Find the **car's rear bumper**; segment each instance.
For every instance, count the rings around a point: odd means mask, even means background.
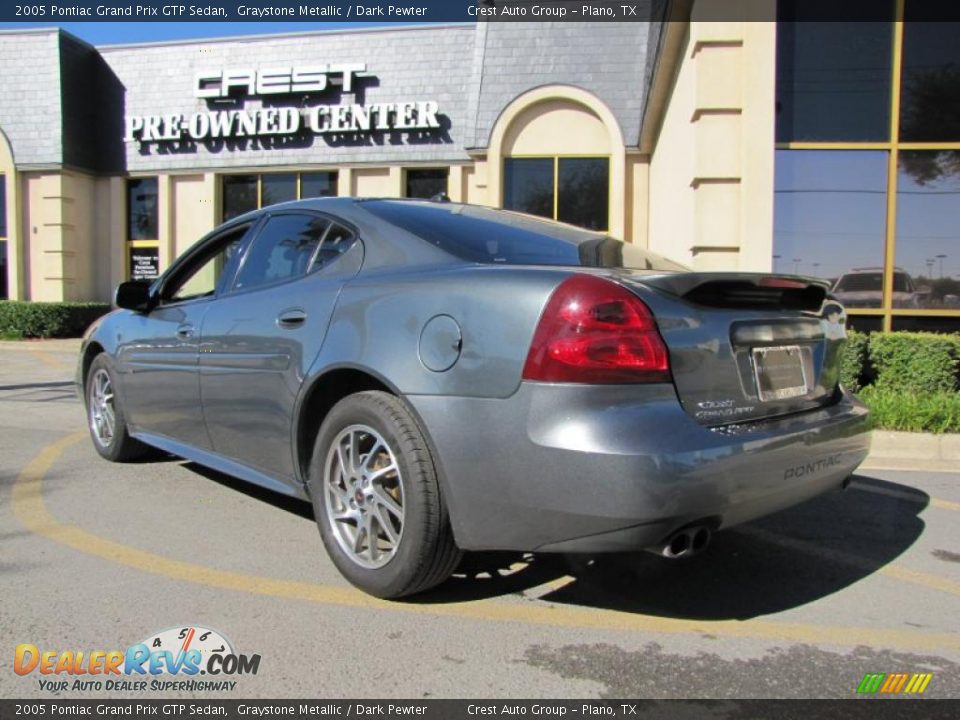
[[[627,551],[654,545],[682,526],[703,520],[724,528],[783,509],[840,486],[868,454],[867,409],[849,394],[825,408],[721,431],[701,426],[682,410],[671,385],[595,387],[523,383],[516,394],[505,400],[428,396],[407,396],[430,437],[440,466],[457,542],[465,549],[500,549],[577,552]]]

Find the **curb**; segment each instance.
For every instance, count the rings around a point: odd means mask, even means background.
[[[957,471],[960,467],[960,434],[937,434],[874,430],[872,436],[871,451],[861,467],[910,470]]]
[[[0,340],[0,350],[62,352],[79,353],[82,340],[78,338],[73,338],[61,339],[35,339],[13,340]]]

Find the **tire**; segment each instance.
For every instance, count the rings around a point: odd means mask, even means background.
[[[125,462],[138,459],[148,454],[151,448],[130,436],[126,422],[122,401],[117,391],[118,387],[115,374],[106,355],[102,353],[95,357],[91,364],[86,378],[84,395],[88,429],[95,449],[104,458],[113,462]]]
[[[324,420],[315,442],[307,481],[322,540],[333,563],[350,583],[370,594],[382,598],[397,598],[424,591],[441,583],[451,575],[462,556],[453,537],[434,462],[425,439],[414,418],[396,397],[381,391],[367,391],[348,396],[335,405]]]

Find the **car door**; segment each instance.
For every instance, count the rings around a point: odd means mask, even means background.
[[[294,406],[305,375],[318,354],[343,282],[358,271],[363,253],[355,231],[327,216],[300,210],[271,213],[256,233],[237,273],[233,288],[211,307],[204,318],[200,359],[200,380],[207,428],[215,451],[290,485],[295,475],[291,433]]]
[[[126,335],[120,342],[117,357],[121,373],[127,419],[136,431],[155,434],[202,449],[210,449],[200,398],[198,362],[201,327],[205,316],[214,303],[220,284],[236,270],[243,241],[251,226],[244,224],[211,238],[191,251],[173,266],[160,282],[157,306],[148,313],[135,315],[124,327]]]

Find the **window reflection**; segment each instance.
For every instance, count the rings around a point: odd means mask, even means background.
[[[6,238],[7,234],[7,215],[6,192],[6,184],[4,175],[0,173],[0,238]]]
[[[262,190],[261,207],[266,207],[278,203],[296,200],[296,174],[270,174],[262,176]]]
[[[504,164],[504,208],[548,218],[553,218],[554,179],[553,174],[553,158],[507,158]]]
[[[911,295],[904,307],[960,309],[960,201],[960,150],[947,151],[903,151],[899,154],[896,238],[896,262],[898,269],[908,276]]]
[[[558,220],[593,230],[605,231],[608,227],[609,187],[609,161],[605,158],[559,158],[558,163]]]
[[[445,167],[441,169],[410,169],[406,171],[406,192],[405,197],[414,198],[430,199],[441,193],[446,193],[448,185],[448,171]]]
[[[127,202],[128,240],[155,240],[159,237],[158,226],[158,183],[157,178],[142,178],[127,180]]]
[[[303,173],[301,176],[301,198],[310,198],[329,197],[337,195],[338,181],[338,173],[334,171],[328,172],[319,172]]]
[[[776,153],[774,227],[774,271],[819,277],[830,280],[839,299],[848,307],[880,307],[882,303],[882,270],[884,253],[887,155],[886,151],[853,151],[783,150]]]
[[[892,331],[948,333],[960,333],[960,317],[954,316],[893,316],[892,321]]]
[[[914,142],[960,141],[960,22],[910,22],[910,8],[917,4],[912,0],[906,4],[906,21],[904,25],[900,130],[900,141]]]
[[[257,175],[240,175],[236,176],[224,176],[223,181],[223,222],[258,208],[257,181]]]
[[[780,0],[778,6],[777,49],[776,130],[777,141],[877,141],[889,139],[890,90],[893,38],[893,22],[841,22],[803,21],[821,18],[836,6],[836,0]],[[883,0],[892,19],[893,3]]]

